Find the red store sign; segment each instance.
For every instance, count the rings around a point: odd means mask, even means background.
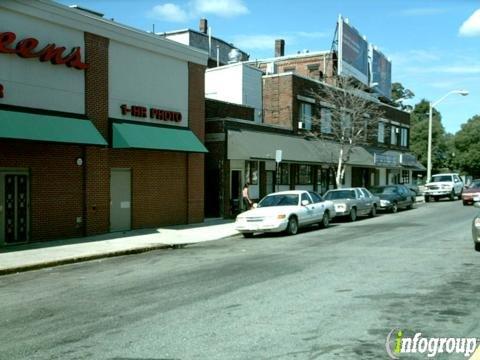
[[[122,115],[131,115],[132,117],[147,118],[161,120],[165,121],[182,122],[182,114],[179,112],[163,110],[155,108],[148,108],[141,106],[135,106],[127,107],[129,106],[124,104],[120,106]]]
[[[58,47],[54,44],[48,44],[41,49],[36,49],[40,42],[34,38],[26,38],[19,41],[14,45],[16,38],[16,34],[12,32],[0,32],[0,53],[11,54],[16,54],[20,57],[25,58],[37,58],[42,62],[49,62],[55,65],[65,65],[80,70],[88,69],[88,64],[81,62],[81,51],[80,47],[73,47],[69,53],[65,54],[66,48],[62,46]]]

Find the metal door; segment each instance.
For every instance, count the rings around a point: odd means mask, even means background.
[[[7,174],[4,176],[3,197],[3,202],[0,206],[3,210],[2,223],[0,229],[3,227],[2,236],[6,244],[19,243],[26,242],[28,234],[28,176],[19,174]]]
[[[125,231],[131,229],[131,169],[112,169],[110,179],[110,231]]]

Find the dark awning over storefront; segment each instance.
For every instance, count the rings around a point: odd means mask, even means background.
[[[28,113],[4,110],[0,110],[0,138],[29,140],[92,145],[107,145],[107,143],[95,127],[90,120]]]
[[[228,159],[236,159],[241,160],[256,159],[275,160],[275,154],[276,150],[282,150],[282,161],[327,164],[332,164],[337,163],[341,146],[337,143],[315,139],[308,139],[298,136],[285,135],[261,132],[241,130],[228,130]],[[373,156],[361,147],[355,146],[352,150],[349,161],[346,163],[354,166],[373,166]]]
[[[112,148],[126,148],[149,149],[198,153],[205,153],[209,152],[191,130],[184,128],[158,127],[147,124],[117,123],[112,123],[112,132],[113,140]]]

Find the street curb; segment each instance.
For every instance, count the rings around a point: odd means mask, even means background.
[[[169,248],[174,248],[175,245],[160,244],[160,245],[124,250],[100,254],[90,255],[83,256],[51,261],[44,262],[35,264],[27,265],[4,269],[0,269],[0,276],[29,271],[38,270],[43,268],[54,267],[64,265],[77,263],[84,262],[106,258],[128,255],[138,254],[155,250]]]
[[[3,269],[0,269],[0,276],[43,269],[44,268],[54,267],[71,264],[96,260],[106,258],[116,257],[130,255],[139,254],[156,250],[167,249],[175,249],[182,248],[186,246],[219,240],[225,239],[236,235],[236,234],[214,239],[196,242],[177,244],[161,244],[136,248],[132,249],[122,250],[106,253],[76,257],[33,264]]]

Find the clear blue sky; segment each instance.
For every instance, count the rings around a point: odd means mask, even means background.
[[[459,130],[462,123],[480,112],[479,92],[480,76],[480,2],[476,0],[350,0],[327,1],[309,0],[285,1],[221,0],[187,0],[183,1],[169,0],[62,0],[58,2],[69,5],[73,3],[104,13],[106,18],[150,32],[154,23],[157,32],[189,28],[197,30],[200,17],[207,17],[213,35],[222,38],[250,54],[251,59],[273,57],[274,39],[281,38],[286,39],[286,54],[294,54],[299,50],[308,49],[312,51],[330,50],[338,15],[342,15],[386,55],[392,59],[392,81],[401,83],[417,95],[412,104],[424,99],[435,101],[451,90],[466,89],[471,93],[466,97],[453,94],[436,107],[441,112],[446,130],[453,133]]]

